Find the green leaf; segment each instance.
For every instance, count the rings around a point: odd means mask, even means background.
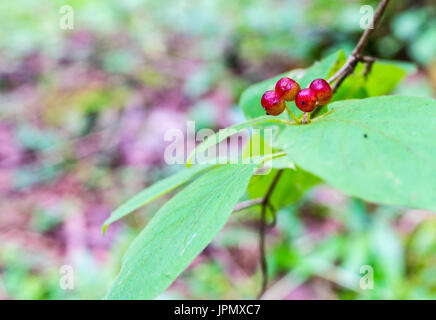
[[[394,62],[388,61],[382,61],[374,63],[374,64],[369,75],[368,75],[365,87],[370,97],[375,96],[385,95],[391,93],[392,91],[403,78],[409,73],[413,73],[415,69],[413,65],[405,63],[402,64]]]
[[[108,226],[112,223],[120,219],[157,198],[171,191],[192,179],[206,170],[211,168],[213,165],[199,165],[192,168],[185,168],[176,174],[160,181],[145,189],[134,196],[114,211],[112,212],[110,216],[105,222],[103,226],[103,234],[105,233]]]
[[[340,101],[329,105],[331,111],[315,120],[310,125],[289,126],[279,137],[279,143],[298,166],[320,177],[332,185],[351,195],[375,202],[436,210],[436,138],[436,100],[425,98],[398,96],[383,96],[372,98]]]
[[[416,71],[416,66],[410,63],[385,60],[377,60],[373,65],[371,71],[365,78],[364,73],[364,64],[360,63],[357,65],[353,74],[347,77],[333,97],[333,101],[360,98],[364,98],[383,95],[390,94],[405,76]]]
[[[106,299],[154,299],[169,286],[176,278],[211,241],[226,222],[234,207],[245,191],[248,182],[256,167],[255,165],[224,165],[203,175],[176,195],[162,207],[131,245],[123,259],[121,270],[108,292]]]
[[[201,143],[192,151],[187,160],[187,166],[190,167],[194,160],[196,155],[204,152],[211,147],[216,145],[225,139],[246,129],[254,126],[259,124],[272,123],[277,123],[290,124],[288,121],[270,116],[260,116],[260,117],[253,119],[247,121],[227,128],[221,130],[216,134],[212,135],[205,140]]]
[[[342,50],[340,50],[332,54],[305,70],[301,69],[297,69],[274,77],[255,84],[246,89],[241,96],[240,105],[247,119],[255,118],[265,114],[260,103],[262,95],[268,90],[273,90],[276,83],[281,77],[290,77],[297,81],[300,84],[301,88],[306,88],[315,78],[326,78],[339,68],[341,64],[345,62],[345,56]],[[288,104],[293,112],[298,116],[303,113],[296,107],[294,102],[288,103]],[[288,119],[286,113],[283,113],[280,117],[284,119]]]
[[[284,170],[270,198],[271,204],[276,208],[292,204],[298,201],[305,192],[322,180],[305,171],[298,168],[296,169],[289,169],[284,169]],[[278,169],[274,169],[267,175],[254,175],[251,179],[247,189],[248,195],[253,199],[261,197],[265,195],[268,189],[277,173]]]

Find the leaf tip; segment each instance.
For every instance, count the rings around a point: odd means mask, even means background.
[[[104,237],[106,234],[107,229],[109,225],[108,223],[105,223],[102,228],[102,233]]]

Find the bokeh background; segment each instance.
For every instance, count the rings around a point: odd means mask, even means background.
[[[111,227],[104,238],[101,232],[102,224],[112,209],[146,186],[177,171],[178,167],[164,165],[163,156],[165,130],[176,128],[185,130],[186,120],[195,120],[198,128],[218,129],[244,119],[237,103],[241,92],[251,84],[291,69],[304,67],[340,48],[350,53],[362,31],[359,26],[361,4],[377,5],[377,1],[323,0],[286,1],[282,0],[147,0],[79,0],[57,1],[14,0],[0,2],[0,299],[101,299],[119,269],[122,256],[131,241],[170,195],[158,200]],[[279,211],[277,226],[268,231],[268,255],[270,287],[264,298],[285,299],[391,299],[436,298],[436,214],[425,211],[371,204],[349,197],[325,185],[320,185],[311,190],[298,202]],[[256,297],[260,284],[257,245],[257,210],[253,209],[234,214],[225,228],[161,298],[204,299],[243,299]],[[433,0],[398,0],[391,3],[383,23],[368,45],[366,52],[374,56],[417,63],[418,71],[404,80],[395,93],[436,97],[436,7]],[[374,290],[362,290],[357,285],[361,265],[374,266]],[[61,290],[59,267],[65,264],[73,266],[75,273],[75,290]],[[65,4],[74,8],[74,30],[61,30],[59,10]]]

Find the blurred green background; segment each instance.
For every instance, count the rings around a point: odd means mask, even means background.
[[[160,199],[112,227],[104,238],[101,233],[101,225],[112,209],[146,186],[176,171],[178,166],[166,166],[163,160],[164,134],[169,128],[185,130],[186,120],[195,120],[197,128],[220,128],[245,119],[237,105],[241,92],[251,84],[291,69],[304,67],[340,48],[349,54],[362,32],[359,26],[361,5],[376,5],[378,1],[276,0],[198,0],[142,1],[138,0],[48,1],[15,0],[0,2],[0,299],[100,299],[119,270],[122,256],[131,241],[168,197]],[[270,286],[264,298],[279,299],[436,299],[436,215],[426,211],[375,205],[351,198],[325,185],[316,185],[297,202],[279,210],[277,226],[268,231],[268,255]],[[161,298],[201,299],[254,299],[260,287],[256,222],[260,213],[253,209],[233,214],[225,228]],[[382,24],[369,43],[366,52],[376,57],[412,62],[418,65],[417,72],[409,76],[396,88],[394,93],[436,97],[436,7],[433,1],[396,0],[391,3]],[[59,285],[61,265],[71,265],[74,269],[75,286],[73,290],[62,290]],[[360,267],[370,264],[374,269],[374,289],[365,291],[359,287]],[[59,26],[62,5],[70,5],[74,11],[74,30],[62,30]]]

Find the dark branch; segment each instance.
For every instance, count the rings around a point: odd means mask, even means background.
[[[380,22],[384,12],[390,0],[382,0],[378,6],[375,13],[373,23],[373,28],[367,28],[362,35],[358,43],[354,49],[352,53],[352,55],[357,56],[361,55],[363,50],[367,44],[371,35],[373,32],[378,26]]]
[[[283,168],[277,172],[262,201],[261,215],[259,231],[259,246],[260,258],[262,277],[262,286],[258,296],[258,299],[263,295],[266,289],[268,280],[267,275],[267,266],[265,248],[265,231],[267,226],[265,221],[266,213],[268,206],[270,206],[269,201],[270,203],[270,198],[283,172]]]
[[[369,28],[365,30],[356,46],[352,52],[352,53],[342,68],[334,75],[327,81],[330,83],[334,83],[332,87],[333,92],[337,92],[336,91],[348,75],[352,74],[358,62],[365,62],[367,67],[366,71],[369,71],[372,64],[374,60],[372,62],[368,62],[368,57],[363,57],[362,52],[368,42],[370,37],[374,31],[379,25],[384,12],[390,0],[382,0],[378,6],[375,13],[373,23],[373,28]]]
[[[235,212],[244,210],[245,209],[258,205],[261,205],[263,201],[263,198],[257,198],[259,199],[254,199],[241,202],[236,205],[233,211]]]

